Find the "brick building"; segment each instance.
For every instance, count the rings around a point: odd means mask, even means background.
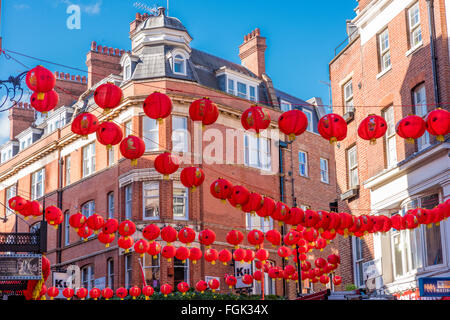
[[[448,155],[450,144],[447,136],[445,142],[440,143],[427,133],[411,145],[395,134],[395,124],[410,113],[424,116],[438,105],[448,110],[450,97],[449,30],[450,1],[402,0],[387,1],[383,0],[364,1],[360,0],[356,9],[356,17],[347,21],[348,43],[329,64],[333,103],[335,112],[344,116],[348,124],[348,137],[335,148],[337,168],[337,179],[340,196],[339,210],[348,210],[354,214],[403,214],[409,209],[416,207],[433,208],[437,203],[445,201],[450,195],[450,180]],[[358,287],[365,287],[363,263],[375,260],[381,276],[373,284],[389,293],[401,294],[406,291],[417,288],[417,278],[428,276],[448,276],[450,269],[450,223],[446,221],[439,226],[434,226],[430,229],[422,226],[414,231],[392,231],[382,235],[366,236],[361,240],[340,238],[339,248],[349,272],[343,272],[344,276],[350,276]],[[383,115],[389,125],[386,136],[374,145],[357,137],[358,124],[369,114]]]
[[[79,210],[87,216],[95,212],[104,216],[133,220],[140,230],[149,223],[155,223],[162,227],[169,224],[179,228],[190,225],[197,232],[208,227],[218,234],[214,249],[230,248],[225,240],[226,233],[233,228],[241,230],[280,228],[272,221],[264,222],[217,200],[210,195],[209,186],[218,177],[228,178],[233,184],[243,184],[250,190],[284,201],[290,206],[294,205],[329,211],[329,203],[336,200],[336,180],[333,148],[317,134],[317,121],[324,113],[318,97],[306,102],[276,89],[265,71],[266,40],[257,29],[246,36],[239,50],[242,66],[190,47],[191,35],[178,19],[166,15],[161,7],[157,16],[138,15],[130,25],[131,51],[118,50],[92,43],[86,61],[89,76],[83,77],[55,72],[61,105],[45,117],[38,115],[26,104],[19,104],[10,110],[11,140],[1,147],[0,182],[0,201],[5,204],[14,194],[61,206],[66,218],[58,230],[49,229],[47,254],[53,269],[63,271],[73,263],[81,268],[81,284],[87,287],[142,285],[140,262],[144,267],[147,283],[156,286],[185,280],[193,286],[198,280],[211,276],[221,278],[221,292],[229,292],[222,275],[234,272],[232,266],[212,265],[202,260],[196,264],[153,259],[148,255],[141,261],[136,253],[125,254],[117,245],[117,240],[107,249],[93,236],[84,243],[68,224],[68,217]],[[93,113],[101,120],[110,120],[120,124],[126,135],[133,134],[141,136],[146,144],[146,151],[135,168],[121,155],[117,145],[108,151],[91,134],[86,141],[71,132],[70,123],[74,116],[85,109]],[[167,181],[154,170],[153,161],[162,150],[172,150],[178,154],[184,166],[195,164],[204,170],[206,177],[204,184],[194,192],[188,192],[179,181],[179,171]],[[277,119],[282,112],[293,108],[302,109],[311,121],[308,130],[291,145],[279,143],[288,139],[278,134]],[[272,119],[271,127],[260,137],[243,131],[240,120],[241,113],[257,101],[268,108]],[[207,95],[218,105],[220,112],[219,121],[203,130],[187,118],[190,102]],[[173,114],[160,124],[145,116],[142,107],[144,99],[155,90],[167,93],[174,103]],[[92,94],[97,86],[108,81],[119,85],[124,93],[123,103],[107,115],[102,114],[94,104]],[[295,297],[296,287],[294,282],[272,281],[267,278],[266,293]],[[15,225],[15,215],[0,206],[0,216],[7,216],[8,220],[0,224],[0,232],[13,232]],[[18,220],[18,231],[27,232],[40,222]],[[273,264],[284,265],[271,246],[266,243]],[[324,254],[336,251],[331,244]],[[252,292],[260,292],[256,282]],[[194,246],[200,246],[196,239]],[[140,238],[139,230],[135,238]]]

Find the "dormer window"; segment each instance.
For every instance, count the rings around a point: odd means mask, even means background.
[[[218,81],[219,89],[229,94],[237,96],[241,98],[256,102],[259,100],[258,91],[258,87],[261,81],[253,78],[225,67],[221,67],[216,73]]]
[[[174,57],[173,62],[173,71],[175,74],[179,74],[186,75],[186,62],[185,58],[181,55],[180,54],[176,54]]]
[[[130,79],[131,77],[131,63],[130,59],[127,59],[124,65],[123,70],[123,80],[125,81]]]

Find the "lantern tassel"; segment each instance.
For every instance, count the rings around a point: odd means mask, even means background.
[[[163,175],[163,180],[169,180],[169,175]]]
[[[437,135],[436,138],[436,140],[440,142],[444,142],[445,140],[443,135]]]
[[[296,135],[294,133],[290,133],[292,134],[289,134],[289,139],[290,141],[294,141],[296,139]]]
[[[414,139],[412,138],[408,138],[407,137],[406,142],[410,144],[414,144]]]
[[[375,145],[376,144],[376,140],[377,139],[373,138],[371,139],[370,140],[370,145]]]
[[[137,159],[132,159],[131,162],[131,166],[137,166]]]
[[[196,186],[192,186],[191,191],[191,192],[195,192],[196,188],[197,190]]]
[[[332,137],[329,141],[330,141],[330,144],[335,144],[337,142],[337,138],[336,137]]]

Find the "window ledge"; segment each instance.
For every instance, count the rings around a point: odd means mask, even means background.
[[[377,74],[376,78],[377,80],[379,79],[391,70],[392,70],[392,66],[390,66],[390,67],[381,72]]]
[[[417,45],[413,47],[405,53],[406,58],[407,57],[409,56],[418,50],[423,46],[423,42],[421,40],[421,42],[417,44]]]
[[[359,186],[356,186],[341,194],[340,197],[341,201],[349,200],[350,199],[357,196],[359,193]]]

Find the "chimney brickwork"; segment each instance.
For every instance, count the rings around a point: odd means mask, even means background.
[[[9,110],[9,114],[8,118],[10,121],[10,140],[15,140],[16,136],[25,130],[30,127],[35,120],[35,111],[33,107],[28,103],[18,102]]]
[[[260,36],[260,30],[261,29],[257,28],[248,34],[244,37],[244,42],[239,48],[239,56],[243,65],[251,71],[261,78],[261,77],[265,72],[265,51],[267,47],[266,44],[266,38]]]

